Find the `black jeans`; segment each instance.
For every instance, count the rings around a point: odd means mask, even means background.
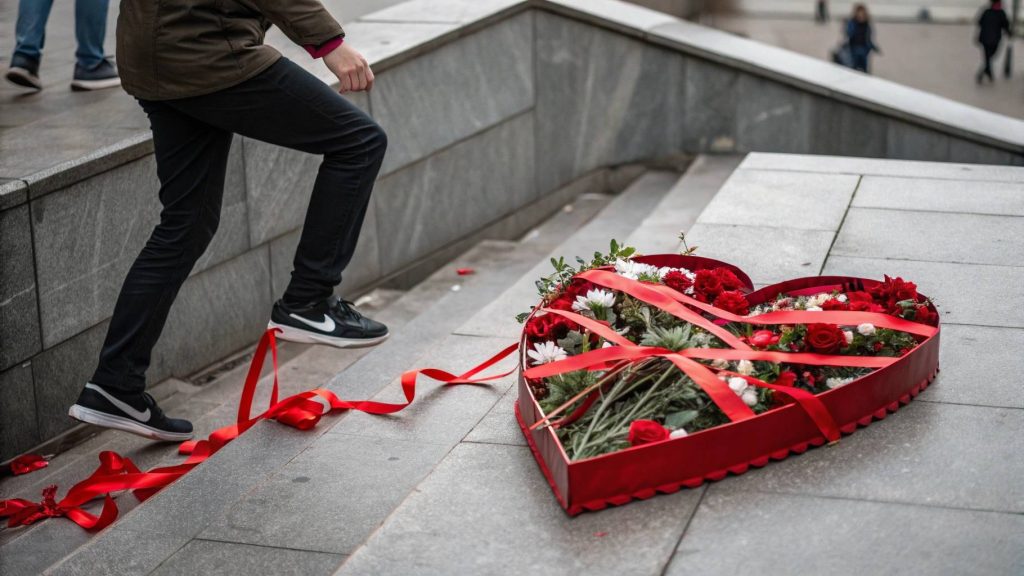
[[[160,221],[131,268],[122,286],[92,382],[131,394],[145,389],[145,373],[174,299],[195,264],[212,240],[218,225],[229,150],[234,133],[265,142],[323,156],[310,201],[284,300],[295,307],[331,296],[353,254],[371,194],[386,148],[386,134],[373,120],[331,88],[284,57],[261,74],[234,87],[208,95],[168,101],[139,101],[150,119],[160,185],[159,197],[163,206]],[[239,291],[253,288],[239,285]]]
[[[986,75],[990,80],[994,79],[991,65],[993,57],[994,57],[998,50],[999,44],[983,44],[982,47],[983,65],[979,75]]]

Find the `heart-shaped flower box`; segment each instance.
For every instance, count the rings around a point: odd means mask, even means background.
[[[793,402],[740,421],[731,422],[682,437],[636,446],[590,458],[570,460],[552,427],[535,425],[546,418],[525,377],[526,357],[520,356],[519,396],[515,407],[517,420],[537,461],[561,505],[571,516],[653,496],[659,493],[673,493],[683,487],[697,487],[707,480],[718,481],[729,473],[740,474],[750,469],[829,442],[821,427],[800,404]],[[917,346],[893,362],[845,385],[816,395],[838,428],[833,435],[854,433],[858,426],[865,426],[906,404],[930,383],[938,369],[939,337],[937,326],[930,335],[919,335]],[[660,255],[635,258],[637,262],[693,270],[720,267],[730,268],[742,282],[751,306],[767,302],[780,293],[800,296],[847,288],[866,289],[880,283],[872,280],[839,276],[798,278],[753,291],[749,278],[735,266],[697,256]],[[520,351],[527,350],[525,331]]]

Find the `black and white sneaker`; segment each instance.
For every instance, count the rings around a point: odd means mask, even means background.
[[[12,58],[9,68],[4,77],[9,81],[17,85],[37,90],[41,90],[43,86],[38,75],[39,71],[39,61],[20,54],[15,54]]]
[[[76,63],[73,79],[71,86],[72,90],[77,91],[86,91],[103,89],[120,86],[121,82],[116,66],[107,58],[100,62],[97,66],[91,69],[87,69]]]
[[[167,418],[149,393],[127,394],[109,390],[92,383],[87,383],[77,401],[69,410],[68,415],[77,420],[102,427],[121,430],[156,440],[169,441],[184,441],[193,437],[193,426],[188,420]]]
[[[302,309],[289,308],[280,300],[275,303],[268,328],[281,330],[277,337],[284,340],[302,343],[325,344],[341,348],[355,348],[371,346],[381,343],[389,336],[388,328],[383,324],[363,316],[353,308],[353,304],[333,296],[328,299]]]

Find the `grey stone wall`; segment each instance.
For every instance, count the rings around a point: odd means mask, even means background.
[[[750,45],[642,8],[612,1],[415,0],[346,26],[350,35],[360,37],[379,76],[374,92],[352,98],[387,129],[391,143],[360,240],[360,247],[340,289],[348,295],[383,281],[413,282],[437,263],[485,237],[516,238],[580,190],[569,185],[601,168],[703,151],[768,151],[1005,164],[1024,164],[1023,146],[965,133],[962,117],[925,102],[929,122],[882,100],[845,71],[793,67],[784,75],[761,54],[748,54]],[[157,183],[150,143],[135,133],[120,147],[105,148],[82,163],[21,180],[0,181],[0,462],[72,427],[65,411],[91,373],[120,284],[158,217]],[[156,350],[150,380],[186,375],[254,341],[262,331],[272,303],[287,284],[306,204],[320,160],[315,157],[238,137],[232,148],[220,230],[210,249],[187,280]]]

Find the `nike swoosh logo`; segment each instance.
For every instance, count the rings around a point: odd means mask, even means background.
[[[325,314],[324,316],[324,320],[320,322],[316,322],[292,313],[290,317],[295,319],[307,325],[323,332],[329,333],[334,331],[336,327],[334,320],[329,316]]]
[[[149,408],[141,412],[129,405],[111,395],[97,385],[88,382],[85,387],[98,393],[120,410],[131,417],[141,422],[145,423],[149,421],[151,413]]]

